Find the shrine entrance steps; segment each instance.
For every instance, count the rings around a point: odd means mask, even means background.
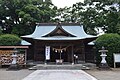
[[[29,70],[60,70],[58,69],[65,70],[79,70],[83,69],[81,70],[85,69],[83,70],[95,69],[96,68],[96,64],[90,63],[86,63],[82,64],[72,64],[74,65],[70,64],[37,64],[34,66],[29,68]]]

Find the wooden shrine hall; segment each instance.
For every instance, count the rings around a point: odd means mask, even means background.
[[[90,62],[94,62],[94,60],[93,47],[95,46],[89,43],[91,42],[97,38],[98,37],[86,34],[83,28],[83,26],[77,23],[41,23],[37,25],[34,32],[33,33],[29,35],[21,36],[22,38],[23,39],[32,44],[31,45],[29,48],[28,59],[36,61],[46,62],[44,61],[53,62],[60,62],[58,61],[74,63],[74,59],[76,58],[79,60],[77,61]]]

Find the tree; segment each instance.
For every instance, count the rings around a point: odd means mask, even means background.
[[[84,3],[78,2],[80,3],[73,4],[73,6],[71,7],[62,9],[61,12],[62,13],[60,18],[62,17],[62,21],[65,22],[74,22],[79,23],[83,25],[86,32],[89,34],[97,35],[99,31],[99,29],[102,29],[104,32],[109,33],[119,33],[120,35],[120,11],[119,13],[120,9],[120,1],[118,0],[85,0]]]
[[[97,28],[101,27],[99,28],[103,29],[104,32],[109,33],[118,33],[119,35],[120,31],[120,27],[119,22],[120,24],[119,20],[120,21],[119,19],[120,15],[119,10],[120,12],[120,1],[118,0],[86,0],[85,3],[90,6],[93,5],[95,5],[92,7],[96,9],[94,10],[98,13],[97,17],[94,18],[95,24],[96,24],[96,28]],[[89,20],[88,22],[90,22]]]
[[[97,34],[96,30],[94,29],[96,28],[98,24],[94,23],[96,22],[94,21],[98,19],[95,19],[99,17],[96,15],[100,14],[96,11],[96,9],[90,6],[91,7],[86,7],[88,4],[83,3],[79,2],[80,3],[73,4],[73,6],[72,7],[60,9],[60,12],[58,13],[62,13],[59,15],[61,16],[59,20],[62,18],[62,21],[65,22],[71,23],[71,22],[75,23],[79,23],[83,25],[85,30],[88,34]]]
[[[19,36],[32,33],[34,29],[34,26],[37,24],[35,23],[46,22],[51,22],[53,17],[55,17],[56,13],[57,7],[52,4],[51,1],[52,0],[44,0],[46,1],[40,0],[0,0],[0,12],[1,12],[0,16],[0,20],[3,26],[2,25],[3,31],[3,33],[11,33],[18,34]]]

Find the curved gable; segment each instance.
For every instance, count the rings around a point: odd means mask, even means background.
[[[68,37],[66,36],[71,37],[77,37],[75,35],[71,34],[62,28],[61,25],[57,25],[55,29],[46,35],[45,35],[41,37],[46,37],[59,36],[65,36]]]

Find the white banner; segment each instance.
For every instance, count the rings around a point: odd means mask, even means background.
[[[50,60],[50,46],[46,46],[45,53],[46,60]]]

